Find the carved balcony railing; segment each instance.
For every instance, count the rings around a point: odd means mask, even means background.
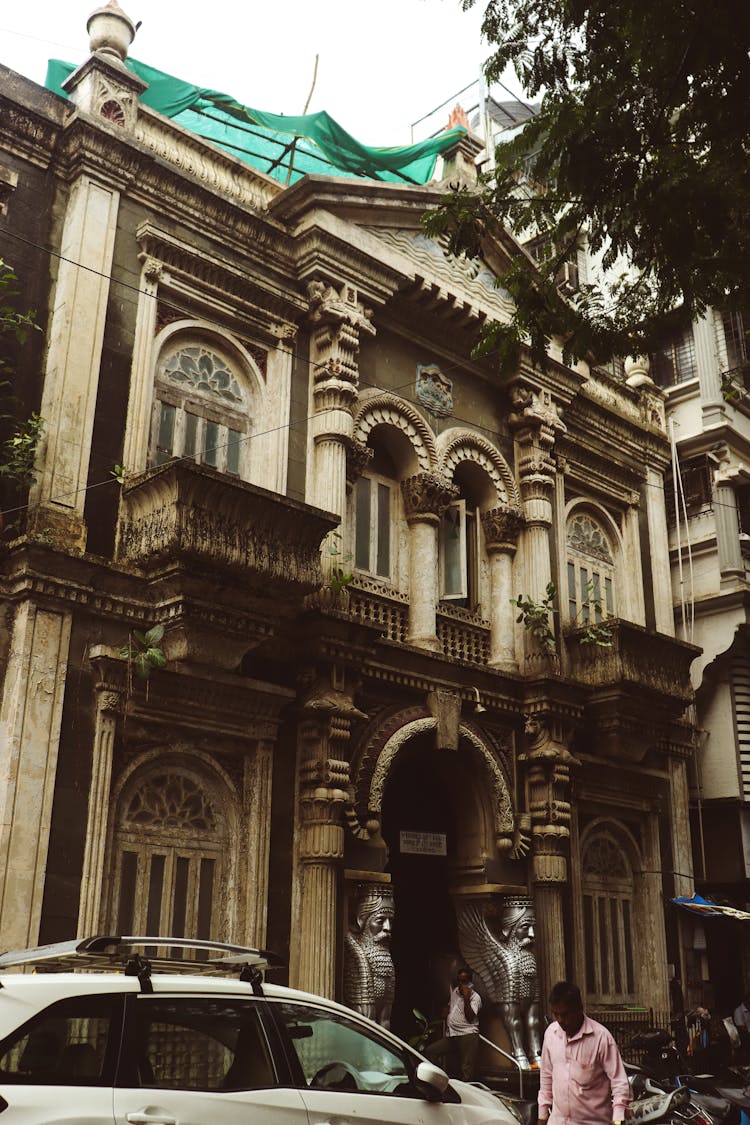
[[[123,488],[119,518],[116,559],[153,574],[177,562],[189,562],[199,567],[202,573],[229,569],[237,574],[242,591],[254,595],[293,594],[299,597],[320,586],[322,579],[319,550],[322,539],[338,522],[328,513],[188,461],[173,461],[128,480]]]
[[[490,651],[490,624],[477,613],[461,607],[452,606],[442,602],[439,607],[437,617],[437,634],[444,654],[463,663],[488,664]]]
[[[348,613],[358,621],[381,628],[386,639],[399,643],[404,643],[408,632],[408,598],[403,594],[375,580],[363,575],[356,575],[352,583],[347,587],[348,597]]]
[[[569,630],[564,634],[570,677],[596,688],[617,685],[621,690],[638,691],[660,697],[662,703],[680,710],[692,702],[693,694],[690,678],[690,665],[701,650],[697,647],[664,634],[652,632],[630,622],[614,619],[608,625],[611,629],[611,646],[582,642],[586,634],[586,629]]]

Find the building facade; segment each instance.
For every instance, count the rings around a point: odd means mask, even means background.
[[[412,1008],[440,1006],[435,981],[472,917],[495,927],[509,903],[533,899],[541,989],[568,975],[580,980],[591,1009],[668,1008],[668,968],[684,958],[682,929],[668,901],[693,890],[688,771],[696,748],[689,669],[698,649],[675,636],[663,481],[670,457],[662,392],[564,363],[554,342],[544,372],[525,359],[507,384],[472,353],[482,322],[510,316],[495,275],[514,248],[510,237],[486,245],[481,260],[455,260],[421,233],[420,219],[441,188],[309,176],[287,188],[140,105],[141,82],[121,66],[125,48],[105,41],[68,81],[69,102],[5,70],[2,84],[2,247],[42,328],[17,356],[21,407],[45,419],[36,477],[0,550],[0,848],[0,945],[18,947],[99,931],[187,934],[271,947],[286,957],[291,984],[341,998],[345,943],[363,894],[393,895],[394,1028],[408,1031]],[[157,625],[165,666],[138,678],[145,633]],[[446,159],[446,177],[473,163],[469,136]]]
[[[748,355],[747,330],[750,320],[741,310],[708,309],[704,317],[673,336],[651,360],[650,376],[664,390],[674,464],[665,477],[677,635],[700,645],[702,652],[692,669],[701,750],[690,776],[696,886],[701,894],[718,903],[747,911],[750,862],[750,749],[747,721],[748,663],[747,607],[750,558],[750,476],[748,470],[750,400],[745,389]],[[746,990],[750,963],[747,922],[717,917],[696,920],[692,933],[689,976],[692,998],[728,1014]]]

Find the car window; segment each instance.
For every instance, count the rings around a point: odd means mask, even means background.
[[[284,1003],[274,1006],[274,1011],[280,1015],[303,1073],[305,1085],[312,1089],[334,1089],[416,1097],[410,1076],[414,1063],[408,1054],[399,1050],[356,1021],[339,1014],[297,1003]]]
[[[96,995],[71,997],[53,1004],[0,1043],[0,1083],[84,1086],[113,1085],[114,1066],[119,1045],[122,1020],[122,1000],[121,996]]]
[[[213,1091],[267,1088],[277,1084],[276,1072],[257,1003],[210,998],[178,997],[164,998],[141,995],[133,998],[127,1024],[128,1060],[126,1071],[117,1084],[162,1089]]]

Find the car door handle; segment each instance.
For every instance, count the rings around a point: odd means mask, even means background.
[[[134,1125],[177,1125],[177,1119],[173,1117],[164,1115],[158,1112],[149,1112],[142,1111],[126,1114],[126,1121]]]

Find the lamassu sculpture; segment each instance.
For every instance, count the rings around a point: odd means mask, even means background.
[[[356,905],[356,924],[346,936],[344,968],[344,1001],[346,1005],[384,1026],[389,1027],[394,995],[394,968],[390,950],[390,941],[394,916],[394,904],[391,888],[380,884],[366,884],[361,889]]]
[[[488,904],[476,902],[464,904],[458,915],[459,940],[463,957],[474,966],[474,973],[485,1001],[497,1005],[509,1036],[512,1055],[523,1070],[540,1064],[541,1058],[540,993],[536,958],[533,950],[535,918],[532,899],[523,896],[505,898],[490,923],[488,916]]]

